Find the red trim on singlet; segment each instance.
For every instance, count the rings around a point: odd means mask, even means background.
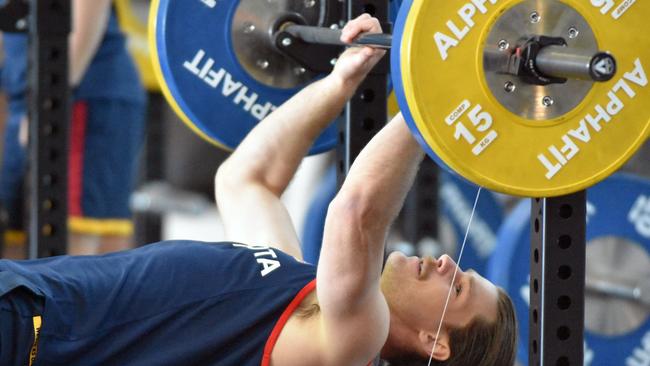
[[[274,327],[270,335],[264,348],[263,356],[261,366],[270,366],[271,358],[271,354],[280,335],[284,327],[291,316],[299,306],[304,299],[316,288],[316,281],[315,279],[310,282],[302,289],[299,292],[287,307]],[[371,360],[367,366],[372,366],[373,362]]]
[[[282,314],[273,329],[265,345],[262,359],[261,366],[270,366],[271,354],[280,335],[284,327],[291,316],[308,294],[309,295],[316,287],[316,281],[315,279],[310,282],[302,289],[301,289]]]
[[[70,216],[83,216],[82,204],[83,182],[83,168],[85,145],[86,126],[87,122],[88,108],[87,104],[83,102],[76,102],[73,107],[72,114],[70,139],[69,162],[68,187],[68,208]]]

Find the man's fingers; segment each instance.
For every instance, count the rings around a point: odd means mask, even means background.
[[[344,79],[361,80],[379,60],[385,54],[384,50],[372,48],[372,47],[363,46],[361,47],[350,47],[340,56],[334,71]],[[378,20],[367,14],[365,14],[347,23],[341,33],[341,41],[347,43],[353,42],[360,34],[369,33],[381,33],[381,28]]]
[[[374,57],[380,57],[384,55],[385,51],[379,49],[375,49],[371,47],[356,47],[347,50],[346,52],[351,55],[355,55],[353,57],[361,61],[360,63],[364,63],[368,61]]]
[[[351,21],[343,28],[341,36],[341,41],[346,43],[350,43],[362,33],[381,33],[382,31],[379,21],[367,14],[362,14],[362,15]]]
[[[381,33],[381,28],[379,22],[376,18],[370,18],[359,19],[359,18],[351,21],[343,28],[342,33],[342,37],[349,37],[353,39],[358,35],[362,33]]]

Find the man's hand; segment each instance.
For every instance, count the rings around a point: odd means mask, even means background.
[[[338,78],[344,82],[360,83],[385,54],[386,50],[368,47],[350,47],[339,58],[331,75]],[[360,35],[366,33],[383,33],[379,21],[367,14],[364,14],[351,21],[342,29],[341,41],[345,43],[350,43]]]

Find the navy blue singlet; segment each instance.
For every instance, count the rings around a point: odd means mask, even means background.
[[[0,260],[0,312],[5,320],[13,310],[13,320],[0,322],[0,365],[25,364],[34,343],[31,315],[42,315],[42,324],[33,365],[221,365],[256,366],[268,364],[274,343],[292,312],[315,287],[315,267],[298,261],[276,249],[253,247],[230,243],[207,243],[176,241],[154,244],[130,251],[100,256],[60,257],[28,261],[14,261]],[[25,303],[25,289],[44,301],[41,307]]]

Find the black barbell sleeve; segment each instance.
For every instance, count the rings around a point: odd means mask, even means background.
[[[614,57],[607,53],[603,52],[583,51],[561,46],[547,46],[540,50],[535,59],[535,63],[538,69],[545,74],[550,76],[571,79],[589,80],[603,82],[612,79],[616,73],[616,61]]]

